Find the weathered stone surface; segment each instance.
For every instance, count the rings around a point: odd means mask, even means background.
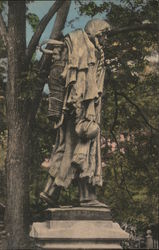
[[[60,208],[51,208],[44,211],[40,216],[41,217],[40,221],[53,220],[111,220],[111,216],[110,209],[106,208],[93,208],[71,207],[62,207]]]
[[[56,208],[54,209],[50,209],[45,211],[45,221],[38,222],[34,222],[31,229],[30,236],[36,240],[36,244],[43,249],[82,249],[121,249],[120,244],[121,241],[128,238],[128,234],[120,228],[119,224],[112,222],[110,215],[110,210],[105,208]]]
[[[117,223],[113,223],[112,221],[95,221],[97,220],[89,221],[78,221],[80,220],[72,221],[67,221],[62,221],[57,220],[59,221],[54,221],[40,222],[34,223],[32,227],[31,236],[36,237],[40,239],[48,239],[46,240],[53,239],[86,239],[88,240],[93,239],[95,240],[100,239],[105,240],[103,239],[111,240],[124,239],[127,235],[120,227]]]
[[[40,244],[39,245],[42,249],[49,250],[92,250],[111,249],[121,249],[120,245],[118,244],[113,243],[109,242],[111,243],[89,242],[81,242],[75,241],[77,242],[65,242],[61,243],[59,242]]]

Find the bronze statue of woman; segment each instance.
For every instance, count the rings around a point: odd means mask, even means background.
[[[59,43],[53,51],[54,62],[50,74],[50,80],[49,85],[50,89],[49,106],[49,116],[55,118],[56,116],[56,124],[57,134],[55,146],[49,161],[49,176],[44,191],[40,193],[40,198],[53,205],[57,195],[62,187],[67,189],[73,179],[77,181],[79,188],[80,202],[80,206],[107,206],[98,201],[96,197],[95,190],[96,186],[102,186],[102,177],[100,139],[100,124],[101,102],[105,71],[103,46],[107,38],[107,33],[110,29],[110,25],[104,20],[95,19],[88,22],[84,30],[78,29],[65,36],[63,43]],[[57,73],[55,65],[60,65],[60,69]],[[58,121],[59,107],[61,107],[60,119]]]

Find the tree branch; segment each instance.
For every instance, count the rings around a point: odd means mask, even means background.
[[[134,106],[145,122],[150,128],[156,131],[159,131],[159,129],[158,129],[154,127],[150,124],[145,116],[138,106],[138,105],[133,102],[130,98],[123,93],[119,92],[121,93],[117,92],[118,95],[122,96],[133,106]]]
[[[38,65],[38,67],[40,70],[40,77],[43,81],[40,82],[38,86],[42,88],[41,89],[39,88],[39,90],[36,95],[33,101],[32,108],[32,112],[31,116],[34,117],[37,111],[42,95],[42,89],[46,81],[46,79],[45,79],[47,75],[46,73],[47,72],[48,73],[50,69],[50,62],[51,58],[47,55],[43,55]],[[50,39],[58,39],[61,34],[65,24],[68,14],[71,3],[71,1],[69,0],[65,1],[65,0],[63,2],[63,4],[59,10],[57,11],[57,15],[55,21],[50,37]],[[45,71],[46,69],[46,72]],[[32,121],[32,118],[31,119]]]
[[[7,28],[3,18],[2,14],[0,14],[0,35],[1,35],[5,45],[6,47],[8,42],[8,37]]]
[[[121,33],[124,33],[136,31],[148,31],[153,32],[151,31],[159,32],[159,25],[154,23],[155,24],[151,24],[147,23],[146,24],[142,24],[138,25],[128,26],[119,28],[113,29],[108,33],[108,37],[109,35],[110,37]]]
[[[123,170],[122,163],[118,165],[120,165],[120,167],[122,176],[125,187],[125,189],[127,192],[132,201],[134,201],[132,195],[129,190],[126,183],[125,176],[123,172]],[[126,157],[125,156],[120,150],[119,144],[117,139],[112,129],[110,129],[110,131],[112,135],[117,146],[117,149],[119,153],[122,157]],[[116,183],[120,186],[118,187],[122,188],[121,185],[118,184],[118,182]],[[113,165],[114,170],[115,172],[115,168]]]
[[[58,10],[64,3],[64,1],[60,1],[56,0],[56,1],[51,7],[48,12],[41,20],[38,26],[36,31],[32,37],[27,49],[26,54],[27,54],[27,58],[28,62],[30,61],[32,57],[34,52],[35,52],[36,47],[38,44],[41,36],[47,25],[51,19]]]
[[[85,6],[86,5],[82,3],[81,0],[77,0],[77,1],[81,6]]]
[[[120,165],[121,173],[124,184],[126,192],[127,192],[132,202],[133,201],[134,202],[133,196],[132,195],[127,186],[126,180],[125,177],[123,170],[123,167],[121,163]]]
[[[114,119],[113,123],[111,127],[111,131],[114,131],[115,126],[116,126],[118,115],[118,99],[117,92],[114,88],[114,96],[115,108]]]
[[[119,143],[115,135],[113,130],[110,128],[110,132],[117,146],[118,151],[120,152]]]
[[[71,3],[71,1],[69,0],[65,1],[64,0],[63,6],[58,10],[54,25],[50,36],[50,39],[59,39],[61,37],[62,31],[64,28],[64,27],[68,14]],[[49,64],[48,62],[50,57],[51,56],[45,55],[43,55],[40,61],[40,68],[43,69],[46,67],[46,63]],[[49,45],[46,47],[49,48]]]

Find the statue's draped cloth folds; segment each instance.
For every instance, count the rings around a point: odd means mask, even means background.
[[[104,66],[98,74],[97,74],[100,57],[99,53],[84,31],[80,30],[76,30],[65,37],[65,42],[68,52],[68,61],[65,70],[66,74],[65,78],[66,84],[65,108],[65,117],[62,126],[58,129],[55,146],[51,156],[49,174],[55,178],[55,185],[67,188],[73,179],[77,177],[81,178],[88,177],[88,181],[93,185],[102,185],[102,171],[101,166],[100,143],[100,129],[98,125],[100,124],[101,96],[103,90],[103,86],[105,69]],[[87,128],[93,129],[96,125],[98,129],[94,136],[89,137],[87,134]],[[80,136],[80,130],[81,128],[85,130],[85,136]]]

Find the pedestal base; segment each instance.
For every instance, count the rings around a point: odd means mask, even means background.
[[[66,250],[72,250],[70,249],[79,250],[90,249],[94,250],[107,249],[121,249],[120,242],[128,238],[128,234],[121,229],[118,223],[113,223],[111,219],[110,210],[105,208],[82,208],[61,208],[49,209],[45,211],[42,216],[43,221],[39,222],[34,222],[31,229],[30,236],[35,239],[36,245],[42,249],[53,250],[57,249]]]

